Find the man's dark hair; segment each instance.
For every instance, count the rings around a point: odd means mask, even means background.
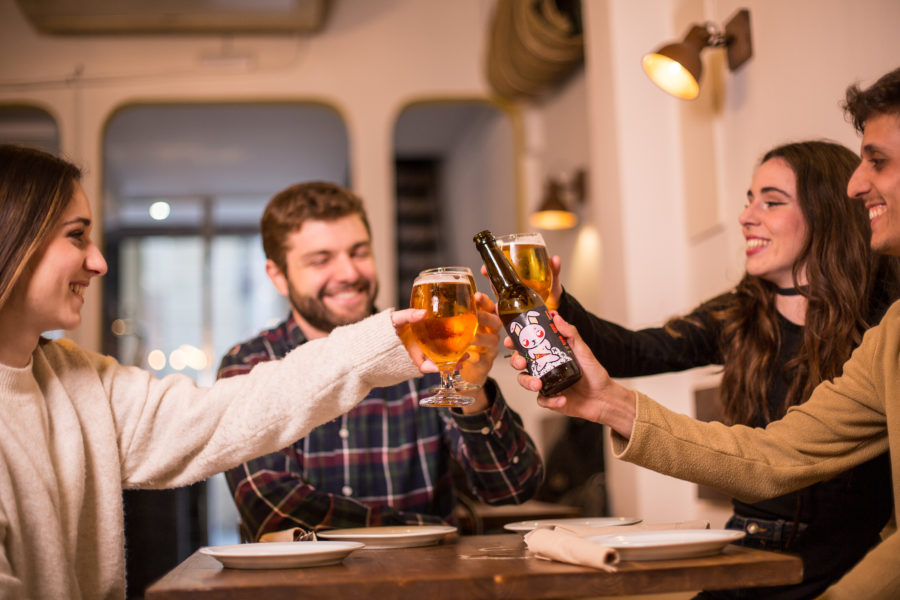
[[[863,133],[866,123],[870,118],[884,114],[891,114],[900,116],[900,67],[882,76],[869,89],[862,90],[855,84],[847,88],[845,101],[843,105],[844,111],[852,121],[854,126],[858,132]]]

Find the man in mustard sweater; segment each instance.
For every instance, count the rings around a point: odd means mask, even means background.
[[[892,306],[880,324],[868,331],[836,380],[819,385],[807,402],[791,408],[785,417],[763,429],[702,422],[668,410],[639,392],[628,390],[611,379],[572,327],[556,316],[560,331],[572,341],[572,347],[586,374],[582,380],[559,397],[538,396],[538,404],[561,413],[606,424],[613,429],[613,450],[618,458],[673,476],[722,489],[743,500],[754,501],[772,497],[824,480],[889,450],[891,454],[895,517],[900,505],[900,301]],[[865,203],[871,222],[873,250],[900,257],[900,68],[885,75],[865,91],[854,85],[847,89],[845,109],[862,135],[861,162],[848,184],[848,196]],[[820,598],[854,600],[900,598],[900,535],[890,534]],[[538,392],[541,381],[520,373],[519,382],[528,389]],[[513,367],[523,368],[524,360],[514,355]]]

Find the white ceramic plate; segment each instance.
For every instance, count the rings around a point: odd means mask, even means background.
[[[367,549],[399,548],[423,546],[436,544],[446,535],[457,531],[457,527],[449,526],[414,526],[391,526],[360,528],[338,529],[317,532],[317,537],[321,539],[363,542]]]
[[[592,518],[570,518],[552,519],[532,520],[509,523],[504,525],[504,529],[516,532],[528,532],[538,527],[555,525],[564,526],[568,525],[573,526],[582,526],[599,527],[604,526],[627,525],[637,523],[641,521],[641,519],[629,517],[596,517]]]
[[[618,551],[621,560],[654,560],[701,557],[720,553],[726,545],[744,537],[746,532],[726,529],[681,529],[683,530],[644,531],[588,537],[587,540],[606,546],[614,548]]]
[[[338,564],[353,551],[364,547],[363,543],[328,541],[298,541],[296,542],[277,542],[255,543],[203,547],[199,551],[220,561],[224,567],[239,569],[275,569],[320,566]]]

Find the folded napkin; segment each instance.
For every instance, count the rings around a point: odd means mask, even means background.
[[[620,557],[615,549],[584,539],[593,536],[615,534],[638,531],[648,531],[682,529],[709,529],[709,521],[699,520],[667,523],[642,523],[631,525],[597,527],[564,525],[549,525],[536,528],[524,536],[525,543],[530,551],[539,559],[552,560],[614,572]]]
[[[555,560],[572,564],[591,567],[611,572],[616,570],[615,565],[620,561],[616,550],[587,540],[566,529],[553,526],[542,526],[531,531],[524,536],[527,547],[537,558],[547,560]]]
[[[305,541],[317,541],[315,531],[308,531],[298,527],[272,532],[264,534],[260,537],[260,542],[282,542]]]

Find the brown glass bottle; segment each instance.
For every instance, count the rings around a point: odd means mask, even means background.
[[[498,313],[517,350],[526,359],[528,372],[542,380],[542,393],[546,396],[557,395],[582,377],[582,371],[568,345],[559,335],[539,294],[524,284],[497,244],[491,232],[486,230],[476,234],[473,238],[498,297],[497,304]]]

